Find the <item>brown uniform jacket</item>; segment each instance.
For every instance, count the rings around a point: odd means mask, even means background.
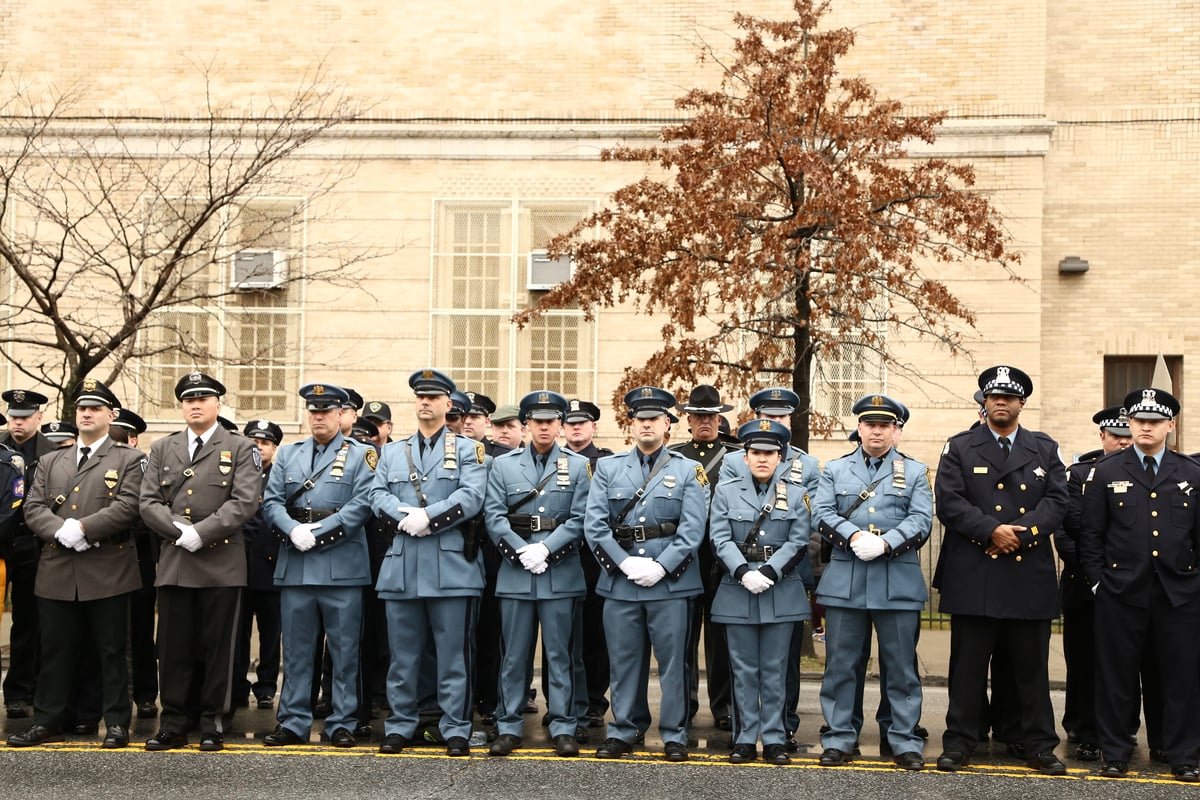
[[[145,463],[145,456],[135,449],[108,439],[89,457],[81,469],[76,468],[76,447],[62,448],[41,457],[25,505],[25,523],[45,544],[41,551],[35,584],[35,595],[48,599],[66,601],[87,601],[120,595],[140,587],[137,554],[130,532],[138,518],[139,494]],[[79,520],[92,547],[82,552],[60,546],[54,536],[68,517]]]
[[[189,435],[178,432],[157,441],[151,447],[146,474],[141,487],[141,515],[147,527],[163,539],[155,585],[196,588],[246,586],[247,570],[242,525],[257,512],[261,490],[261,463],[257,448],[251,440],[218,428],[194,462],[189,458]],[[180,534],[175,521],[194,526],[204,545],[199,551],[192,553],[174,544]]]

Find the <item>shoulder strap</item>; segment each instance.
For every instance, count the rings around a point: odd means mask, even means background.
[[[844,513],[839,516],[848,519],[849,515],[854,511],[869,497],[871,492],[880,484],[887,475],[885,474],[879,477],[859,493],[855,501],[848,507]]]
[[[421,508],[426,508],[428,504],[427,499],[422,490],[420,484],[420,478],[412,457],[411,446],[411,437],[405,440],[405,448],[406,458],[410,467],[409,478],[417,495],[419,503]]]
[[[327,468],[331,466],[333,461],[323,466],[312,474],[302,483],[300,488],[287,497],[284,502],[285,507],[290,506],[299,496],[305,492],[315,488],[315,480],[323,474]]]
[[[556,473],[556,471],[547,469],[546,473],[538,484],[529,492],[514,503],[508,505],[507,511],[510,515],[518,508],[526,502],[538,495],[548,482]]]
[[[634,494],[627,504],[620,510],[615,517],[618,524],[625,516],[644,495],[648,485],[669,460],[672,452],[668,449],[664,449],[663,453],[659,460],[642,485]]]

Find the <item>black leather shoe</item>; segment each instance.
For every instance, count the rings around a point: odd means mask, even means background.
[[[214,731],[207,731],[201,734],[199,750],[203,752],[216,752],[224,750],[224,746],[223,737],[221,733]]]
[[[145,742],[145,749],[148,751],[163,751],[185,747],[188,745],[188,738],[186,734],[179,733],[163,728],[155,736]]]
[[[596,757],[603,759],[613,759],[632,753],[632,745],[616,738],[610,737],[603,742],[597,750]]]
[[[509,734],[500,734],[490,745],[488,753],[489,756],[508,756],[516,749],[520,747],[522,743],[522,738]]]
[[[818,765],[827,767],[843,766],[851,762],[854,757],[850,754],[835,748],[826,748],[819,758]]]
[[[357,739],[371,740],[374,732],[371,724],[364,722],[360,722],[355,727],[353,731],[353,736]]]
[[[137,704],[136,714],[138,719],[152,719],[158,717],[158,709],[156,705],[153,701],[142,702]]]
[[[758,755],[755,745],[751,744],[735,744],[729,757],[730,762],[736,764],[749,763],[755,761]]]
[[[29,711],[29,706],[25,703],[20,701],[7,704],[6,709],[7,718],[11,719],[26,718],[30,716]]]
[[[332,713],[332,707],[330,702],[324,699],[320,699],[313,707],[313,715],[314,719],[324,719]]]
[[[664,745],[664,759],[670,762],[683,762],[688,760],[688,752],[685,744],[678,742],[666,742]]]
[[[129,734],[127,728],[121,725],[112,725],[107,727],[106,734],[101,744],[102,748],[109,749],[115,749],[127,747],[129,743]]]
[[[12,747],[25,747],[41,745],[47,743],[66,741],[63,734],[54,732],[43,726],[34,725],[24,731],[12,734],[7,739],[7,746]]]
[[[353,734],[347,728],[338,728],[332,734],[330,738],[332,746],[342,748],[349,748],[354,747],[357,743]]]
[[[99,729],[98,723],[80,722],[75,724],[71,727],[70,732],[75,735],[86,736],[93,736],[97,734]]]
[[[1076,748],[1074,756],[1076,760],[1088,762],[1096,761],[1100,759],[1101,752],[1098,745],[1089,743],[1080,743]]]
[[[914,751],[900,753],[893,758],[896,765],[903,769],[911,771],[919,771],[924,769],[925,764],[920,754]]]
[[[280,725],[271,733],[264,736],[263,742],[267,747],[303,745],[308,743],[307,739],[300,736],[284,726]]]
[[[763,758],[764,762],[774,765],[785,765],[791,763],[791,758],[787,753],[785,745],[777,744],[764,745],[763,754]]]
[[[580,754],[579,744],[576,737],[566,734],[561,734],[553,738],[553,744],[556,755],[560,757],[574,757]]]
[[[587,716],[587,726],[590,728],[600,728],[605,727],[605,713],[589,710]]]
[[[799,745],[793,734],[791,735],[784,741],[784,746],[787,752],[798,752],[799,748]]]
[[[1019,743],[1010,743],[1005,745],[1005,753],[1015,759],[1024,760],[1028,760],[1027,752],[1025,746]]]
[[[446,752],[448,756],[461,757],[470,755],[470,747],[468,739],[460,736],[453,736],[446,739]]]
[[[732,721],[729,715],[719,717],[716,721],[716,726],[718,730],[725,731],[732,731]]]
[[[1117,778],[1123,778],[1128,776],[1128,763],[1124,761],[1106,760],[1103,764],[1099,771],[1100,777]]]
[[[1032,768],[1037,770],[1043,774],[1050,775],[1065,775],[1067,771],[1066,766],[1057,756],[1052,750],[1046,750],[1028,759],[1027,764]]]
[[[581,724],[576,727],[575,737],[577,744],[585,744],[589,742],[591,737],[590,729],[587,725]]]
[[[274,707],[274,697],[261,697],[256,700],[256,707],[261,710],[267,710]]]
[[[384,754],[398,754],[409,745],[409,740],[398,734],[387,734],[379,748],[379,753]]]
[[[923,726],[918,724],[914,728],[914,734],[920,738],[928,740],[930,735],[928,729]]]
[[[937,771],[957,771],[968,764],[968,757],[964,752],[958,751],[944,751],[938,758],[936,764]]]
[[[1181,764],[1172,766],[1172,773],[1176,780],[1183,782],[1193,783],[1200,782],[1200,770],[1195,764]]]

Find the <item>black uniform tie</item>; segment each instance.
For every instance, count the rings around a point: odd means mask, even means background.
[[[1010,453],[1011,443],[1008,437],[1000,437],[998,441],[1006,460]]]
[[[1152,456],[1146,455],[1143,459],[1147,476],[1150,481],[1153,481],[1156,475],[1156,459]]]
[[[195,439],[194,445],[191,456],[191,460],[194,461],[198,456],[201,449],[203,445],[203,441],[202,437],[198,436]]]
[[[91,452],[91,448],[87,446],[82,446],[79,451],[80,455],[77,465],[77,469],[82,467],[87,461]]]

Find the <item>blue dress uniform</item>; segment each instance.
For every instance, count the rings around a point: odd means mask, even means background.
[[[1175,418],[1180,403],[1165,390],[1149,388],[1135,391],[1124,399],[1135,444],[1098,459],[1084,487],[1079,547],[1085,580],[1095,592],[1096,644],[1096,721],[1104,764],[1101,774],[1117,778],[1124,775],[1134,746],[1130,738],[1129,720],[1137,714],[1138,676],[1144,650],[1156,653],[1162,679],[1162,747],[1177,779],[1188,782],[1200,781],[1200,725],[1200,649],[1195,638],[1200,625],[1200,465],[1162,445],[1156,454],[1140,450],[1139,420]],[[1147,470],[1146,459],[1154,465],[1152,475]]]
[[[799,727],[800,664],[805,633],[803,625],[794,625],[787,660],[786,693],[784,708],[784,723],[789,736],[789,747],[794,750],[796,746],[792,736]],[[789,445],[783,461],[788,467],[786,480],[795,486],[802,487],[802,494],[815,498],[822,467],[818,459],[799,448]],[[761,390],[750,397],[749,404],[760,418],[774,418],[778,420],[791,415],[799,407],[799,396],[791,390],[779,386]],[[719,483],[748,472],[744,458],[731,458],[722,460]],[[813,588],[812,566],[810,549],[809,589]]]
[[[921,611],[929,597],[917,550],[927,541],[932,525],[933,499],[926,466],[892,449],[872,460],[861,446],[852,453],[827,463],[818,487],[814,515],[820,534],[833,548],[816,596],[827,610],[825,671],[821,689],[822,710],[829,730],[822,735],[823,748],[839,751],[845,761],[853,751],[863,720],[854,716],[864,677],[858,666],[874,626],[880,644],[881,674],[886,674],[885,692],[891,707],[891,724],[881,734],[899,760],[904,753],[922,753],[924,741],[913,732],[921,717],[922,689],[915,665],[915,646]],[[860,421],[897,421],[902,413],[898,402],[879,394],[861,399],[853,408]],[[852,548],[849,540],[860,530],[880,537],[887,548],[884,554],[864,560]]]
[[[647,676],[642,667],[648,641],[657,657],[662,695],[658,729],[673,761],[686,758],[688,699],[688,658],[693,598],[702,593],[696,553],[704,537],[708,502],[707,478],[701,466],[660,446],[647,470],[651,478],[646,482],[638,448],[599,460],[588,498],[585,526],[586,539],[604,572],[597,583],[597,593],[605,598],[604,625],[610,657],[610,692],[613,721],[608,727],[608,739],[596,753],[602,757],[617,757],[629,751],[640,732],[636,721],[647,704]],[[668,391],[645,386],[625,396],[631,415],[668,416],[676,401]],[[649,587],[639,585],[622,570],[623,561],[636,556],[660,567],[667,574]]]
[[[786,763],[784,712],[786,692],[786,662],[794,627],[810,617],[806,583],[811,581],[811,564],[808,554],[811,498],[797,485],[788,480],[790,465],[781,459],[769,481],[760,487],[749,469],[717,485],[710,516],[710,534],[716,557],[725,570],[713,600],[712,619],[725,625],[733,690],[734,761],[752,760],[759,737],[764,745],[764,758],[772,763]],[[777,421],[757,420],[742,425],[737,435],[748,450],[779,450],[786,447],[791,432]],[[744,574],[756,570],[775,583],[760,593],[753,593],[742,584]],[[743,460],[742,456],[729,456],[727,460]]]
[[[439,728],[448,743],[457,738],[455,750],[464,754],[470,734],[475,617],[484,582],[482,559],[461,530],[461,524],[481,511],[486,484],[485,456],[482,445],[441,428],[433,435],[425,452],[421,452],[419,433],[384,446],[370,493],[370,504],[385,528],[395,533],[383,562],[376,588],[386,606],[391,662],[386,686],[391,713],[385,724],[384,752],[397,752],[412,739],[418,723],[418,676],[427,630],[431,630],[436,650],[438,699],[443,715]],[[410,384],[418,394],[449,395],[455,388],[452,379],[434,370],[422,370],[410,377]],[[428,533],[409,534],[398,527],[412,511],[423,507],[429,519]]]
[[[989,660],[998,648],[1005,649],[1023,676],[1015,685],[1021,721],[1021,743],[1039,770],[1059,775],[1066,769],[1052,753],[1058,743],[1049,691],[1048,666],[1050,623],[1059,613],[1056,566],[1050,537],[1064,522],[1067,504],[1066,473],[1051,436],[1017,426],[1011,436],[1008,456],[988,423],[953,436],[944,447],[935,482],[936,513],[946,529],[933,582],[941,593],[940,612],[951,614],[950,698],[939,769],[953,771],[965,764],[976,746],[985,716],[983,705]],[[1004,366],[988,368],[978,380],[985,396],[997,394],[1023,399],[1032,394],[1032,380],[1018,369]],[[999,525],[1023,526],[1017,550],[1003,554],[990,552],[993,532]]]
[[[497,730],[501,738],[493,745],[492,754],[505,755],[515,746],[510,737],[520,741],[532,655],[540,623],[548,690],[549,732],[560,755],[577,755],[575,685],[580,653],[574,642],[575,611],[587,591],[579,556],[591,473],[589,459],[553,444],[543,456],[532,445],[497,457],[491,466],[484,509],[487,531],[503,559],[497,576],[496,595],[499,599],[502,641]],[[544,418],[561,419],[567,408],[567,400],[554,392],[540,391],[525,396],[520,404],[522,422]],[[524,565],[519,550],[540,542],[547,550],[543,569],[537,573]]]
[[[280,589],[284,673],[286,678],[279,697],[278,725],[295,736],[275,736],[269,744],[291,744],[295,738],[307,741],[313,720],[311,690],[318,637],[323,627],[333,666],[332,710],[325,720],[325,729],[337,745],[351,745],[358,702],[359,644],[362,626],[362,587],[370,584],[370,569],[364,525],[371,513],[367,500],[376,461],[375,449],[342,435],[336,428],[324,446],[312,437],[280,448],[270,471],[262,509],[263,520],[283,539],[273,580]],[[327,384],[310,384],[299,390],[311,412],[338,408],[348,395],[343,388]],[[306,550],[293,531],[299,526],[314,524],[315,545]]]

